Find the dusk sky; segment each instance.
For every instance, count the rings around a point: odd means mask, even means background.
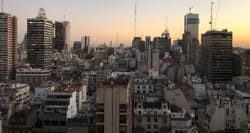
[[[19,42],[21,42],[26,31],[26,27],[27,18],[33,18],[37,16],[39,8],[44,8],[49,19],[53,21],[63,21],[65,15],[66,20],[71,22],[71,42],[76,41],[81,39],[81,36],[87,35],[91,36],[91,44],[100,44],[104,42],[109,43],[111,40],[115,45],[116,41],[116,35],[118,31],[118,37],[119,43],[130,44],[134,34],[134,6],[135,0],[4,0],[4,11],[18,17],[18,36]],[[160,36],[163,31],[164,31],[166,23],[166,16],[167,18],[167,24],[173,41],[174,39],[180,38],[183,31],[184,15],[189,12],[189,7],[193,6],[192,13],[199,13],[200,19],[200,34],[210,29],[209,23],[210,17],[210,0],[137,0],[137,36],[145,37],[146,35],[155,36]],[[221,0],[219,4],[219,0],[214,0],[214,21],[217,16],[217,19],[215,28],[220,30],[226,28],[233,33],[233,42],[234,46],[250,47],[250,0]],[[218,14],[217,14],[218,6],[220,4]]]

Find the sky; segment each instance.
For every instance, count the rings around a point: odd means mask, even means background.
[[[33,18],[37,16],[39,8],[44,8],[49,19],[53,21],[63,21],[64,19],[71,22],[71,42],[81,40],[82,36],[87,35],[91,37],[91,45],[97,45],[105,42],[108,44],[112,41],[113,45],[119,43],[123,43],[126,45],[130,45],[134,36],[134,21],[135,3],[137,3],[137,35],[143,38],[148,35],[152,37],[160,36],[166,26],[168,27],[172,40],[175,40],[182,37],[182,34],[184,30],[184,15],[189,13],[189,8],[193,6],[192,13],[199,13],[200,19],[200,27],[199,34],[204,33],[210,29],[209,21],[210,21],[210,6],[211,0],[4,0],[4,11],[18,17],[18,41],[21,42],[27,30],[27,18]],[[250,0],[213,0],[214,4],[214,9],[213,13],[215,26],[214,27],[219,30],[227,28],[228,30],[233,32],[233,45],[248,48],[250,48]]]

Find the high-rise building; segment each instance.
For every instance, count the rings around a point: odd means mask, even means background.
[[[150,76],[155,77],[159,76],[160,66],[160,62],[159,53],[160,53],[159,49],[151,47],[148,49],[148,59],[147,64],[148,62],[147,66],[148,64],[148,71]]]
[[[83,37],[82,38],[82,49],[84,49],[84,52],[88,52],[88,51],[90,44],[90,36],[85,36]]]
[[[199,37],[199,14],[189,13],[185,15],[184,18],[184,32],[190,32],[191,34],[192,39],[198,39]]]
[[[202,58],[201,63],[202,61],[202,67],[201,69],[204,73],[209,81],[212,82],[221,82],[228,81],[232,80],[232,32],[228,32],[226,29],[221,31],[217,31],[211,30],[213,31],[207,31],[206,33],[202,34]]]
[[[70,48],[70,23],[69,21],[59,22],[56,21],[55,24],[55,37],[54,48],[58,50],[58,51],[67,50]]]
[[[29,61],[31,67],[40,68],[46,68],[51,65],[52,46],[53,40],[53,22],[47,19],[44,9],[40,9],[40,10],[37,17],[35,18],[29,18],[27,22],[27,55],[28,63]]]
[[[155,37],[154,40],[154,45],[155,45],[154,47],[158,48],[160,53],[160,58],[163,58],[165,56],[165,52],[169,52],[171,49],[171,39],[170,34],[167,28],[166,28],[164,32],[163,32],[161,37]]]
[[[190,32],[185,32],[183,35],[182,43],[181,47],[182,45],[182,50],[185,55],[185,59],[186,63],[190,63],[197,66],[199,65],[199,42],[198,40],[193,38],[193,40]]]
[[[131,102],[131,92],[130,90],[131,82],[128,82],[128,80],[116,79],[118,80],[109,80],[107,81],[102,83],[101,86],[97,88],[96,93],[96,133],[131,133],[132,121],[131,111],[132,107]]]
[[[0,15],[0,82],[5,82],[9,80],[11,80],[15,78],[15,71],[17,64],[17,18],[14,16],[12,16],[9,14],[1,12]]]

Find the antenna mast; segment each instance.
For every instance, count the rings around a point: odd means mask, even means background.
[[[135,0],[135,7],[134,14],[135,12],[134,16],[135,14],[134,18],[135,16],[134,21],[134,35],[135,37],[137,33],[136,32],[136,28],[137,24],[136,26],[137,16],[137,4]]]
[[[191,12],[193,8],[193,7],[192,5],[189,9],[189,13],[191,13]]]
[[[211,2],[211,14],[210,23],[209,21],[211,32],[213,28],[213,8],[214,2]]]

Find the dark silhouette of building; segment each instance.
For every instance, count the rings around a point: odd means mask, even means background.
[[[207,31],[206,33],[202,34],[202,61],[201,59],[202,65],[202,71],[206,76],[209,81],[214,83],[215,82],[220,82],[231,81],[232,79],[232,32],[228,32],[226,29],[221,31],[217,31],[211,30],[213,31]]]
[[[9,80],[15,79],[15,72],[17,64],[17,22],[17,18],[14,16],[12,16],[9,14],[1,12],[0,15],[0,82],[5,82]]]
[[[47,19],[44,9],[40,9],[40,12],[39,12],[37,17],[28,19],[27,24],[27,55],[28,63],[29,61],[31,67],[38,68],[46,68],[51,65],[52,46],[53,40],[53,22]]]
[[[65,22],[55,22],[55,38],[54,49],[55,49],[61,52],[63,50],[65,50],[69,48],[70,38],[70,23],[67,21],[63,21]]]
[[[163,58],[165,56],[165,52],[169,52],[171,49],[171,39],[169,31],[168,31],[166,27],[166,30],[163,32],[161,37],[155,37],[154,39],[154,43],[155,47],[159,49],[159,54],[160,58]]]

